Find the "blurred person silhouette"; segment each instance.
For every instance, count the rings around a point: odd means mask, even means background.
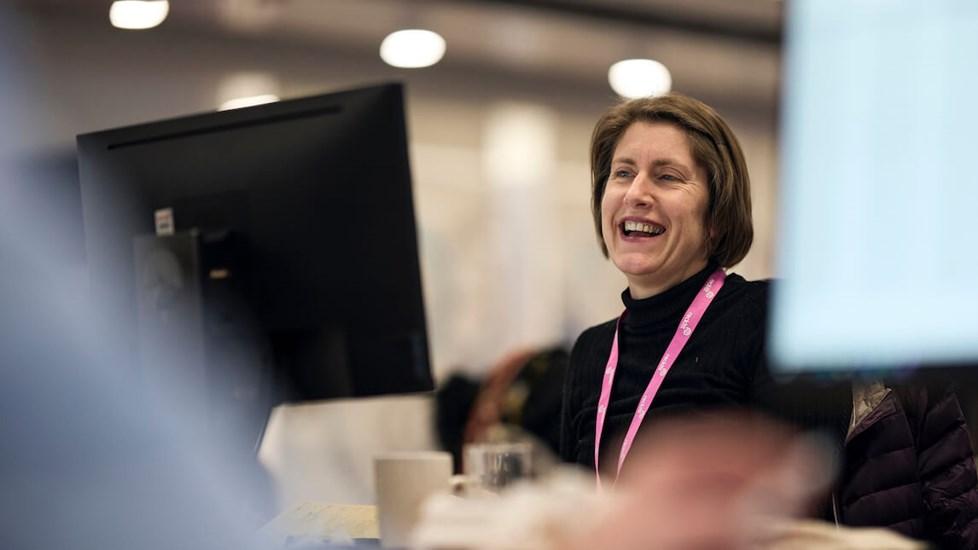
[[[442,449],[451,453],[453,457],[453,466],[455,473],[462,473],[462,450],[465,442],[464,438],[465,428],[479,392],[480,384],[478,380],[460,372],[455,372],[439,385],[435,394],[435,412],[434,416],[435,430],[439,444]]]
[[[574,345],[564,389],[561,425],[561,458],[595,470],[599,487],[614,482],[632,466],[625,460],[637,438],[663,419],[718,410],[753,409],[778,417],[799,429],[820,431],[838,455],[848,452],[844,480],[896,481],[897,486],[850,483],[836,491],[847,499],[841,507],[827,490],[817,505],[816,515],[859,525],[885,525],[917,538],[960,540],[973,514],[975,484],[974,465],[967,439],[940,440],[941,433],[919,424],[907,456],[917,460],[911,465],[889,464],[868,478],[850,469],[855,465],[876,463],[875,447],[847,437],[853,422],[853,393],[848,382],[777,384],[766,361],[766,330],[770,281],[749,281],[725,270],[744,258],[753,240],[749,177],[741,147],[731,129],[714,109],[695,99],[678,94],[624,101],[610,108],[597,122],[591,141],[592,213],[601,249],[628,281],[621,297],[626,310],[617,318],[585,330]],[[922,407],[905,408],[915,419],[936,418],[940,426],[960,433],[960,411],[952,396],[935,402],[917,401]],[[886,498],[884,491],[903,484],[898,493],[921,506],[895,505],[888,513],[870,514],[852,503],[861,498]],[[879,446],[906,441],[905,433],[897,433],[891,428],[874,434]],[[946,453],[947,462],[927,459],[934,454]],[[875,420],[871,414],[860,419],[860,424]],[[676,441],[657,441],[662,446]]]
[[[453,453],[456,470],[460,472],[463,464],[462,448],[468,443],[528,441],[534,445],[534,464],[540,467],[537,473],[542,473],[558,454],[560,440],[559,419],[562,403],[562,387],[569,357],[566,349],[558,347],[543,349],[519,349],[506,354],[493,365],[483,380],[479,381],[460,374],[452,375],[438,390],[436,397],[436,426],[439,440],[443,448]]]
[[[466,424],[464,438],[465,442],[487,441],[493,438],[491,431],[498,426],[513,426],[529,434],[555,455],[559,450],[559,422],[555,422],[561,411],[563,382],[569,357],[567,351],[558,347],[543,350],[531,349],[512,352],[503,357],[491,370],[481,386]]]

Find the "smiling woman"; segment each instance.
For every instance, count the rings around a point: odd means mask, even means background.
[[[621,294],[626,311],[618,318],[585,330],[574,346],[564,393],[562,459],[595,469],[599,476],[615,478],[628,463],[625,459],[634,440],[661,419],[683,412],[756,407],[773,412],[780,397],[764,361],[768,281],[749,282],[725,271],[746,256],[753,238],[749,177],[742,151],[734,134],[715,110],[699,101],[676,93],[663,96],[630,100],[611,107],[597,123],[592,138],[592,214],[602,251],[625,276],[628,288]],[[840,445],[849,413],[847,390],[822,395],[835,405],[825,417],[806,411],[800,415],[807,427],[829,428]]]

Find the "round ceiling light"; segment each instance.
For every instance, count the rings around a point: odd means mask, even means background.
[[[152,28],[161,24],[166,18],[169,12],[169,0],[116,0],[110,7],[109,17],[112,25],[122,29],[139,30]]]
[[[670,91],[672,83],[672,78],[670,72],[662,63],[649,59],[628,59],[616,63],[611,66],[608,74],[609,82],[613,90],[622,97],[633,98],[664,95]]]
[[[431,66],[440,61],[446,52],[446,42],[441,36],[432,31],[417,29],[409,29],[394,32],[387,36],[383,41],[380,47],[380,55],[383,60],[390,65],[401,68],[419,68]]]

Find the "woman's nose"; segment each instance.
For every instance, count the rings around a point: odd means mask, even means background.
[[[640,207],[646,207],[651,205],[653,201],[651,183],[647,177],[643,174],[638,174],[632,181],[625,193],[624,200],[626,205]]]

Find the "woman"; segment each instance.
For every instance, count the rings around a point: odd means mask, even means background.
[[[602,251],[627,278],[628,287],[621,295],[626,309],[620,317],[584,331],[573,348],[564,390],[561,441],[561,458],[597,470],[599,485],[617,479],[639,430],[677,413],[732,408],[759,408],[807,429],[821,429],[841,453],[852,420],[853,398],[849,385],[790,387],[775,385],[765,365],[765,340],[768,282],[751,282],[722,270],[738,263],[748,252],[752,239],[749,177],[740,147],[730,128],[712,108],[694,99],[674,94],[661,97],[631,100],[612,107],[597,123],[592,138],[592,212]],[[957,445],[940,447],[951,462],[927,465],[942,471],[953,467],[951,474],[906,479],[917,471],[911,466],[884,478],[919,487],[916,496],[927,503],[911,509],[915,520],[897,527],[913,537],[943,540],[978,528],[973,511],[976,484],[970,447]],[[855,524],[872,524],[850,499],[840,505],[825,507],[826,519],[847,515]],[[942,429],[954,429],[957,443],[964,428],[959,414],[942,414]],[[843,487],[836,493],[855,500],[880,486]],[[847,464],[865,466],[864,456],[846,457]],[[890,432],[877,436],[886,441],[901,439]],[[860,479],[858,472],[849,472],[843,479]],[[927,419],[927,406],[918,415]],[[931,479],[946,481],[933,487]]]
[[[675,413],[773,402],[778,395],[764,367],[764,339],[768,282],[749,282],[735,274],[726,275],[723,269],[735,265],[747,254],[753,238],[749,178],[742,151],[732,131],[714,110],[696,99],[674,94],[628,101],[611,108],[597,123],[592,139],[592,213],[603,252],[627,278],[628,288],[621,294],[626,310],[620,318],[588,329],[579,338],[573,350],[565,389],[562,425],[562,457],[615,477],[639,428]],[[848,416],[821,419],[835,430],[840,442]],[[844,410],[848,395],[835,395]],[[641,417],[650,409],[648,421]]]

